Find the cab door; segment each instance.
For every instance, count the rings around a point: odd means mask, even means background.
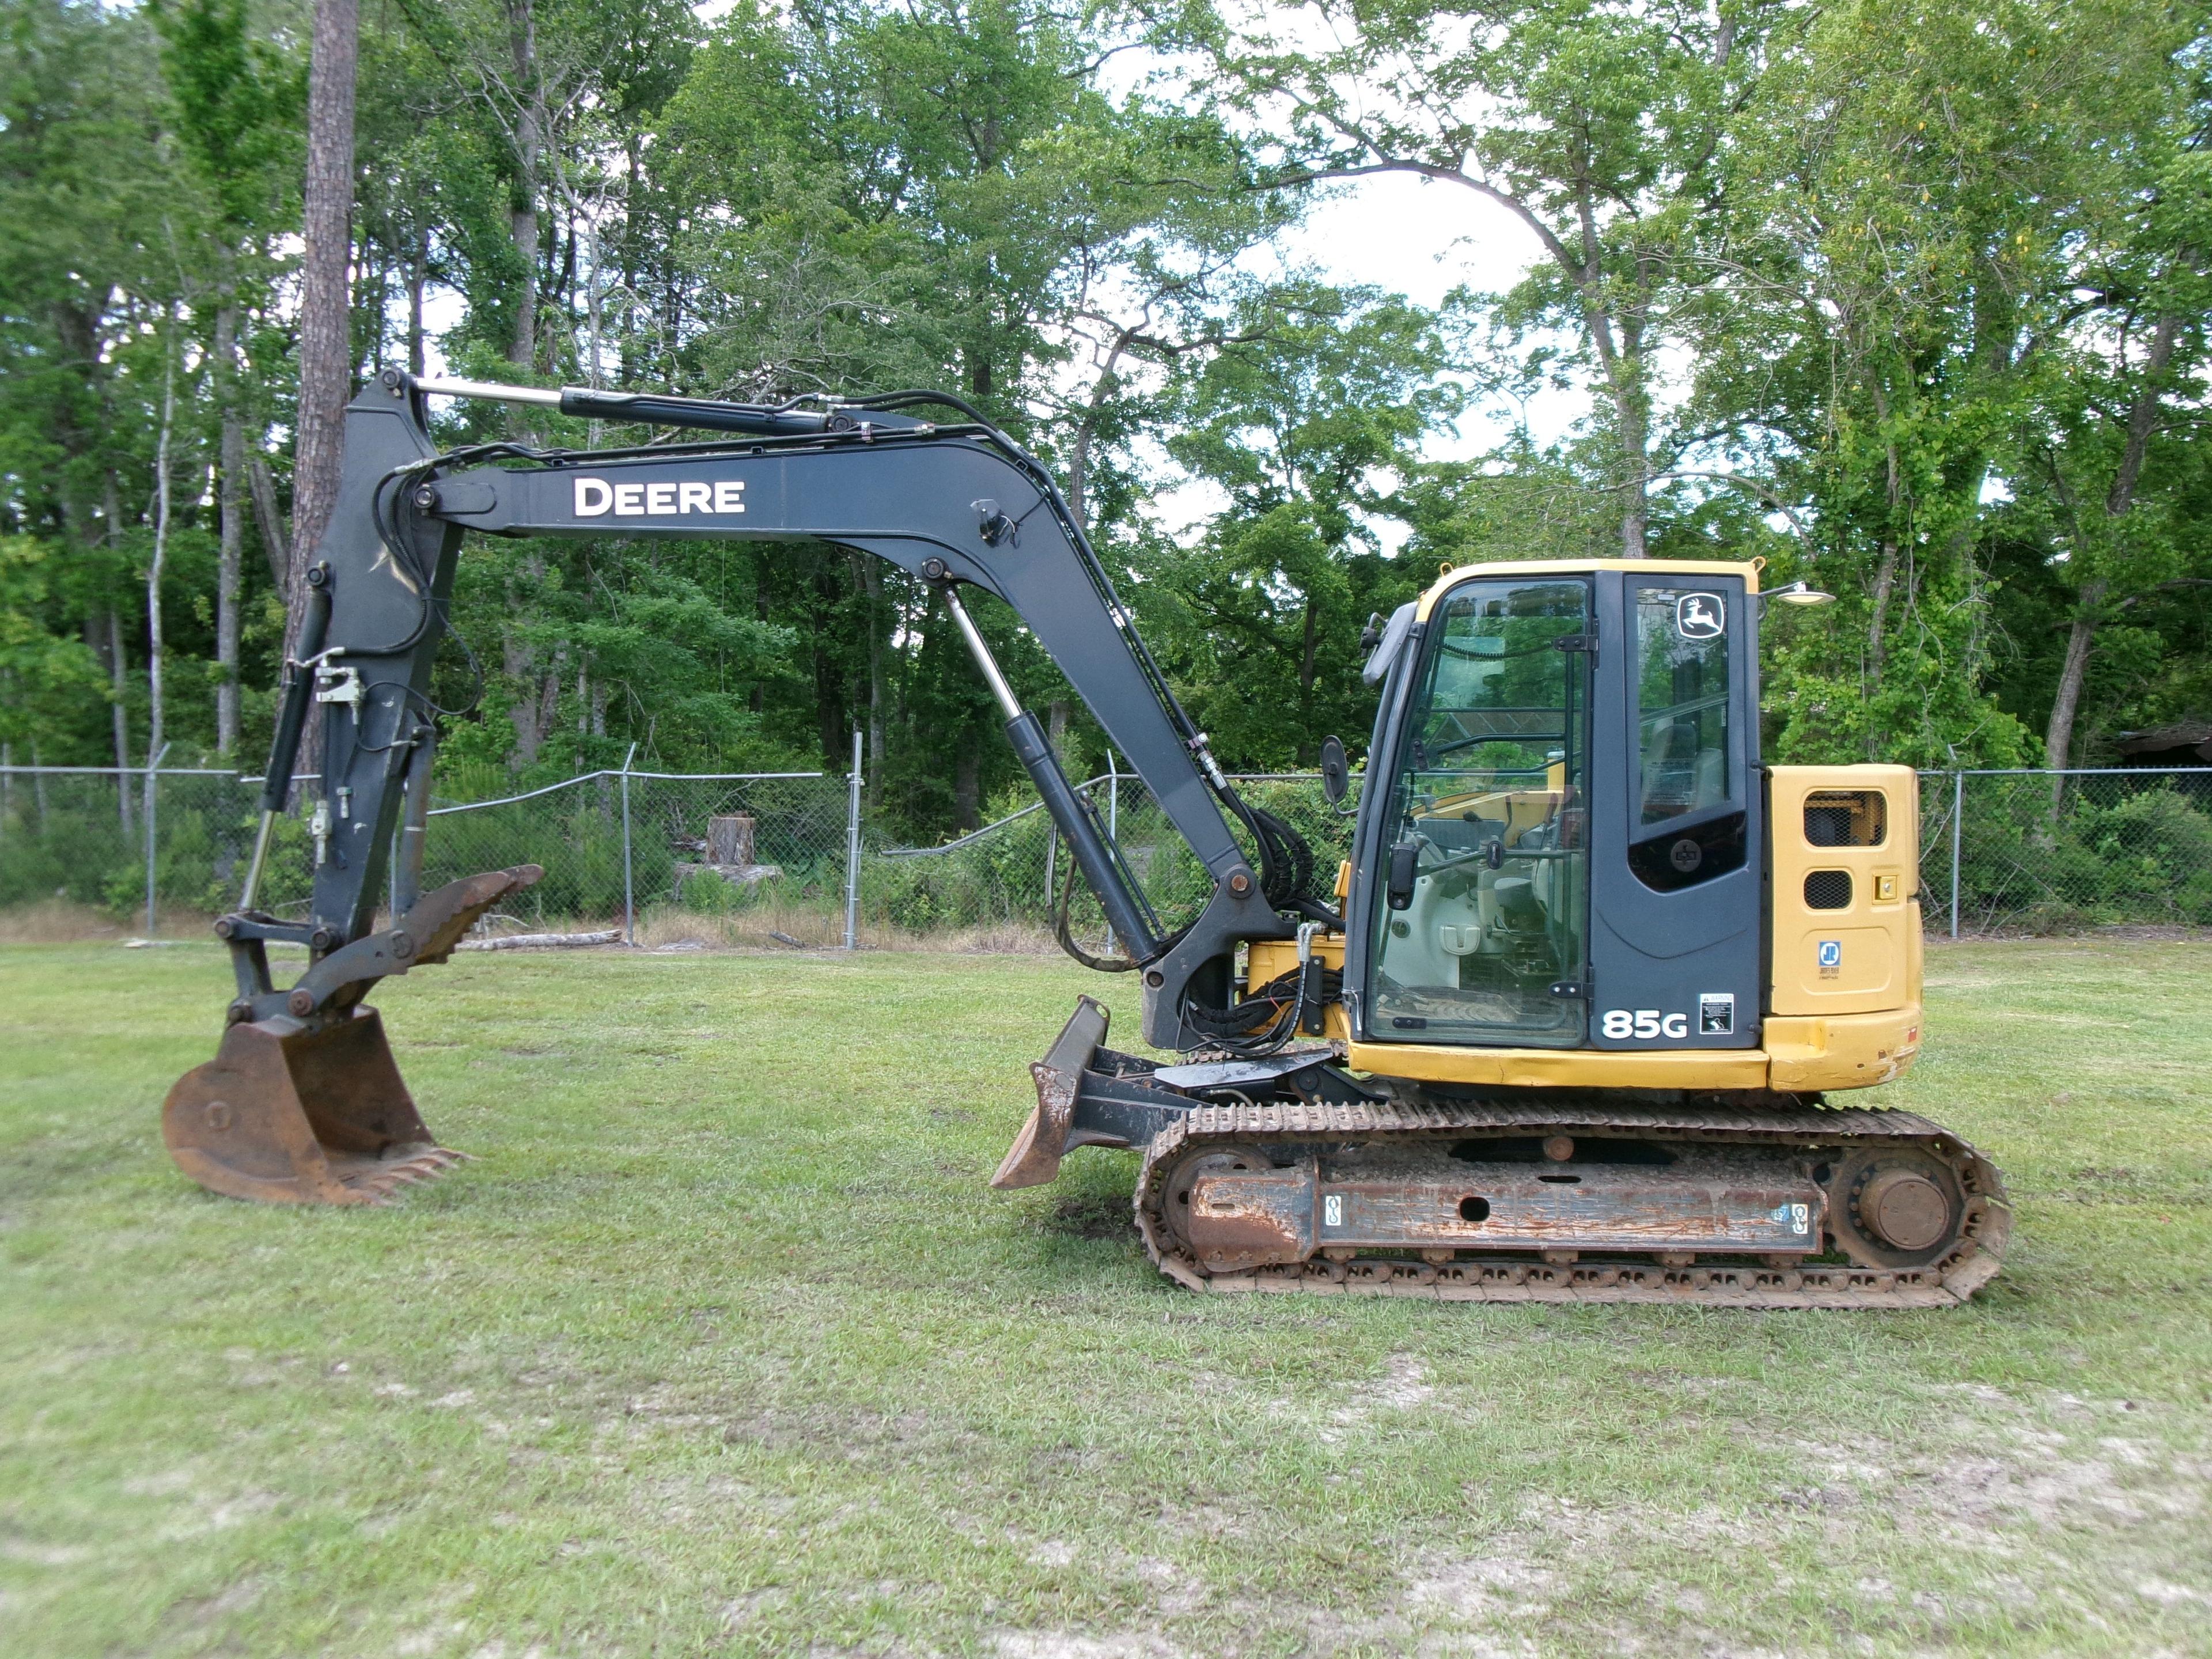
[[[1355,861],[1358,892],[1346,978],[1358,1000],[1354,1030],[1368,1041],[1523,1048],[1579,1048],[1586,1038],[1582,994],[1588,921],[1591,582],[1579,574],[1520,577],[1492,574],[1465,580],[1440,596],[1393,676],[1397,697],[1389,736],[1377,745],[1370,787],[1391,793],[1364,822]]]
[[[1600,655],[1595,726],[1589,1003],[1590,1042],[1601,1048],[1745,1048],[1758,1042],[1761,988],[1762,824],[1759,802],[1755,618],[1740,575],[1607,571],[1598,580]]]

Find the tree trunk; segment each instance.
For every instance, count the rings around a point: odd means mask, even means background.
[[[510,633],[502,641],[504,672],[511,678],[523,681],[526,688],[515,697],[509,709],[509,717],[516,733],[515,754],[521,764],[526,767],[535,763],[543,741],[544,731],[539,720],[539,704],[535,694],[533,664],[528,645]]]
[[[817,562],[812,574],[812,662],[820,742],[827,769],[841,771],[848,765],[848,734],[851,728],[847,712],[846,689],[837,663],[829,647],[837,592],[826,561]]]
[[[540,734],[550,734],[556,722],[566,652],[556,649],[554,665],[542,678],[538,688],[538,708],[537,727]]]
[[[752,550],[750,560],[752,573],[755,618],[764,623],[769,620],[770,610],[768,579],[763,566],[763,552],[757,545]],[[757,717],[764,712],[765,690],[762,680],[756,678],[749,697],[749,710]]]
[[[1886,641],[1887,620],[1894,590],[1899,548],[1894,540],[1884,540],[1872,590],[1868,658],[1872,689],[1879,688],[1886,670]]]
[[[228,759],[236,748],[240,733],[240,614],[246,484],[246,445],[240,404],[236,352],[237,307],[234,283],[227,283],[216,315],[214,377],[221,412],[218,493],[219,539],[216,605],[216,742],[219,756]]]
[[[1090,526],[1087,496],[1091,459],[1097,426],[1108,399],[1119,389],[1118,362],[1133,335],[1133,328],[1121,331],[1093,386],[1073,437],[1069,453],[1065,493],[1076,523],[1087,535]]]
[[[1645,389],[1642,383],[1641,360],[1625,360],[1616,365],[1613,392],[1624,464],[1629,474],[1623,484],[1624,502],[1621,527],[1621,556],[1632,560],[1648,557],[1649,491],[1650,470]]]
[[[2108,584],[2100,577],[2084,584],[2079,597],[2079,611],[2069,633],[2067,649],[2046,732],[2046,766],[2062,773],[2069,764],[2073,729],[2097,625],[2096,611],[2106,597]],[[2063,778],[2053,780],[2054,808],[2063,793]]]
[[[423,308],[427,275],[428,233],[426,227],[418,228],[408,271],[408,368],[410,374],[420,378],[425,372],[425,344]]]
[[[508,354],[509,361],[526,369],[534,368],[537,353],[537,313],[540,226],[538,210],[539,174],[544,137],[544,110],[537,60],[533,0],[507,0],[514,86],[520,105],[514,137],[517,200],[511,210],[511,240],[522,271]]]
[[[162,404],[156,448],[156,511],[152,552],[146,579],[149,653],[149,718],[147,752],[149,766],[157,763],[164,748],[164,690],[165,644],[161,586],[164,573],[173,501],[169,459],[174,422],[174,332],[177,319],[173,307],[167,318]]]
[[[2183,319],[2177,313],[2160,315],[2142,367],[2142,385],[2130,406],[2128,431],[2124,453],[2107,497],[2105,510],[2109,520],[2122,518],[2131,509],[2150,440],[2156,428],[2162,378],[2171,362]]]
[[[106,611],[105,647],[95,647],[110,672],[114,764],[118,769],[118,816],[126,840],[132,836],[134,819],[129,780],[120,775],[130,768],[127,703],[127,660],[118,608],[111,601]],[[112,469],[105,475],[102,503],[105,539],[112,554],[119,560],[122,520],[118,480]]]
[[[867,767],[864,785],[870,810],[881,807],[888,702],[885,655],[887,629],[884,612],[884,587],[881,561],[872,555],[854,552],[853,556],[866,598],[869,681],[866,725]]]
[[[112,715],[115,765],[118,769],[118,813],[122,830],[126,841],[134,836],[131,783],[127,772],[130,766],[127,710],[126,706],[127,685],[123,632],[118,611],[111,605],[106,615],[107,648],[103,653],[110,667],[112,702]]]
[[[1640,319],[1615,312],[1606,291],[1595,191],[1586,179],[1577,188],[1579,259],[1559,240],[1551,242],[1551,252],[1576,285],[1586,332],[1603,371],[1615,413],[1618,441],[1624,465],[1621,540],[1622,557],[1646,558],[1650,469],[1649,453],[1649,396]]]
[[[287,591],[290,537],[277,501],[274,480],[265,456],[255,451],[246,457],[246,474],[251,490],[252,503],[272,582],[281,596]]]
[[[341,469],[343,408],[349,392],[351,356],[349,292],[358,32],[357,0],[315,0],[309,80],[300,319],[300,404],[294,480],[294,528],[285,586],[288,604],[296,599],[334,507]],[[303,608],[294,603],[285,644],[289,655]],[[311,744],[319,722],[309,722]]]
[[[1886,673],[1887,617],[1894,591],[1899,544],[1898,540],[1900,509],[1905,490],[1899,454],[1889,429],[1890,405],[1877,375],[1870,388],[1877,415],[1885,428],[1885,535],[1873,588],[1868,657],[1871,689],[1878,689]]]
[[[2163,377],[2176,346],[2182,320],[2177,313],[2160,315],[2143,365],[2142,383],[2131,404],[2124,452],[2104,506],[2107,525],[2124,518],[2132,508],[2150,440],[2155,430]],[[2046,766],[2063,772],[2072,757],[2074,725],[2100,620],[2099,611],[2109,591],[2108,580],[2100,576],[2084,581],[2046,731]],[[2063,801],[2064,779],[2053,779],[2052,809],[2055,814]]]
[[[980,747],[976,734],[971,730],[963,734],[956,763],[954,799],[957,828],[963,834],[981,827]]]

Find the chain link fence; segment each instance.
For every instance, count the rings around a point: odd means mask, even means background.
[[[976,830],[936,848],[869,848],[860,864],[862,914],[905,933],[973,929],[1010,922],[1049,927],[1062,889],[1066,888],[1071,932],[1089,948],[1108,939],[1102,912],[1079,875],[1070,883],[1073,860],[1041,805],[1032,801]],[[1194,920],[1210,892],[1210,878],[1141,781],[1128,774],[1108,773],[1079,785],[1121,850],[1124,861],[1166,931]],[[1317,890],[1328,891],[1339,861],[1350,855],[1352,822],[1326,802],[1316,775],[1242,775],[1234,779],[1246,800],[1291,823],[1314,848]],[[1237,825],[1248,857],[1257,859],[1256,849]]]
[[[2068,771],[1932,771],[1921,774],[1922,879],[1924,925],[1950,936],[2058,933],[2112,925],[2212,927],[2212,768],[2084,769]]]
[[[52,898],[143,919],[151,932],[157,908],[213,915],[235,902],[252,848],[259,817],[260,777],[210,769],[118,770],[104,769],[0,766],[0,910]],[[260,895],[262,906],[281,915],[303,912],[313,885],[312,848],[304,820],[287,817],[276,824]]]
[[[425,846],[425,889],[483,870],[537,862],[545,878],[512,900],[494,927],[530,932],[617,928],[648,945],[701,937],[830,947],[859,939],[1050,927],[1061,888],[1067,886],[1071,930],[1091,949],[1107,943],[1103,919],[1042,807],[1013,802],[994,823],[936,848],[885,846],[860,814],[855,779],[825,774],[673,775],[598,772],[507,799],[432,804]],[[1953,936],[2059,933],[2112,925],[2212,926],[2212,767],[2186,770],[1944,771],[1921,775],[1923,910],[1929,931]],[[234,903],[258,824],[259,779],[227,771],[0,767],[0,910],[57,897],[173,930]],[[1139,779],[1112,772],[1082,784],[1165,930],[1191,920],[1206,895],[1206,875]],[[1314,775],[1265,774],[1237,779],[1245,799],[1291,822],[1315,848],[1316,889],[1326,892],[1350,845],[1352,818],[1328,804]],[[280,817],[260,899],[277,915],[303,914],[313,881],[312,847],[301,817]]]
[[[672,775],[608,771],[594,773],[514,797],[474,803],[433,803],[427,818],[423,884],[425,890],[479,871],[535,862],[546,872],[539,884],[511,896],[493,924],[533,932],[620,926],[629,936],[670,911],[757,922],[758,931],[809,945],[842,944],[842,896],[848,875],[848,789],[845,779],[817,774]]]

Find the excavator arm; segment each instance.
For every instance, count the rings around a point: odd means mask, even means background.
[[[264,790],[263,823],[243,903],[216,927],[232,950],[238,987],[222,1052],[172,1090],[164,1129],[180,1166],[215,1189],[258,1198],[362,1202],[382,1196],[394,1169],[434,1174],[442,1153],[416,1116],[363,996],[380,978],[442,959],[477,915],[541,873],[535,866],[483,874],[422,896],[419,880],[434,722],[428,686],[465,535],[827,540],[886,559],[938,587],[1006,719],[1006,735],[1142,981],[1145,1037],[1157,1047],[1187,1049],[1235,1034],[1243,1018],[1231,994],[1237,945],[1290,938],[1334,915],[1304,888],[1311,862],[1291,830],[1238,798],[1142,641],[1111,580],[1045,467],[959,400],[923,392],[808,408],[423,380],[388,370],[348,407],[338,502],[313,562]],[[1069,784],[1036,715],[1022,708],[962,600],[963,586],[991,592],[1011,606],[1061,670],[1212,878],[1212,892],[1189,926],[1165,931],[1088,802]],[[506,442],[441,453],[427,426],[425,398],[441,394],[554,406],[565,414],[693,429],[714,436],[622,449],[562,452]],[[308,916],[288,921],[254,908],[260,872],[307,720],[320,720],[322,763],[309,823],[316,863]],[[268,943],[306,945],[309,968],[289,990],[270,982]],[[1240,819],[1261,855],[1255,872],[1224,813]],[[389,877],[391,924],[374,929]]]

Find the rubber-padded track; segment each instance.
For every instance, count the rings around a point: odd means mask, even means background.
[[[1445,1301],[1693,1304],[1777,1309],[1953,1307],[1960,1304],[1998,1272],[2011,1216],[1996,1168],[1959,1138],[1921,1116],[1899,1111],[1812,1107],[1717,1108],[1388,1101],[1352,1104],[1284,1103],[1202,1106],[1153,1140],[1139,1176],[1133,1206],[1146,1252],[1164,1275],[1195,1291],[1221,1293],[1262,1291],[1402,1296]],[[1601,1132],[1700,1143],[1838,1149],[1910,1144],[1941,1159],[1956,1174],[1967,1204],[1958,1242],[1939,1261],[1911,1270],[1819,1264],[1789,1268],[1721,1262],[1679,1267],[1609,1252],[1605,1260],[1557,1264],[1500,1254],[1436,1264],[1377,1255],[1211,1275],[1175,1242],[1160,1213],[1166,1176],[1185,1154],[1211,1143],[1245,1145],[1306,1141],[1332,1145],[1399,1137],[1436,1138],[1475,1133],[1535,1134]]]

